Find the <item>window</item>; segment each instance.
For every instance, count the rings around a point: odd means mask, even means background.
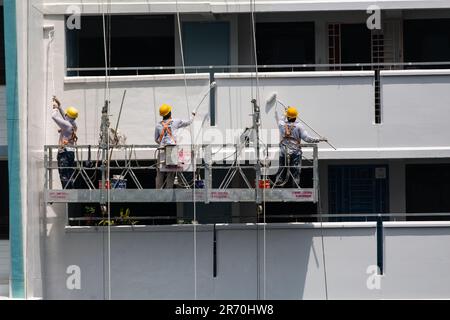
[[[371,63],[371,33],[365,24],[342,24],[341,27],[341,63]]]
[[[154,67],[171,67],[175,65],[174,17],[170,15],[138,15],[134,16],[112,15],[111,20],[111,44],[107,43],[107,47],[111,46],[111,67],[123,68]],[[67,68],[104,68],[105,64],[103,29],[103,22],[101,16],[85,16],[82,20],[82,26],[80,30],[68,30],[66,46],[67,50]],[[68,70],[68,76],[93,76],[104,75],[104,70],[75,72]],[[138,71],[134,70],[111,71],[111,75],[136,75]],[[173,73],[173,70],[149,70],[145,71],[140,70],[138,74]]]
[[[415,164],[406,166],[406,213],[427,213],[450,212],[450,183],[450,164]],[[430,220],[430,217],[413,217],[414,220]],[[433,220],[448,220],[448,217],[433,217]]]
[[[256,23],[256,35],[258,62],[259,65],[315,64],[315,47],[314,22],[277,22],[275,23]],[[264,69],[263,71],[286,71],[286,69]]]
[[[379,64],[384,62],[384,53],[385,41],[383,32],[379,30],[370,31],[365,24],[329,24],[328,29],[329,42],[328,46],[329,50],[329,64],[337,64],[375,63]],[[374,93],[374,102],[375,110],[374,119],[376,124],[382,123],[381,110],[381,95],[380,72],[381,66],[376,65],[371,67],[346,67],[334,66],[329,69],[334,70],[375,70]]]
[[[404,20],[404,57],[406,62],[429,62],[450,61],[450,19],[427,19],[425,20]],[[436,68],[436,66],[430,66],[430,68]]]
[[[376,42],[376,53],[378,58],[380,45],[378,36],[374,39],[372,39],[371,32],[365,24],[331,24],[328,26],[329,44],[329,64],[343,64],[366,63],[372,63],[372,41]],[[337,67],[332,69],[334,70],[342,68]],[[350,67],[347,69],[355,69],[354,67]]]
[[[229,22],[218,22],[187,22],[183,23],[183,43],[185,58],[185,62],[187,66],[197,66],[230,65],[230,29]],[[209,68],[206,72],[210,72]]]
[[[342,214],[353,213],[357,214],[366,213],[385,213],[389,211],[388,172],[388,167],[385,165],[345,165],[341,166],[333,165],[329,167],[328,175],[329,209],[330,214]],[[350,219],[353,220],[367,220],[362,218]],[[338,222],[343,218],[337,218]]]
[[[0,240],[5,240],[9,238],[9,190],[8,169],[8,165],[7,161],[0,161]]]

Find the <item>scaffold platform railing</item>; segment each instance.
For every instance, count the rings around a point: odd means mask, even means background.
[[[307,187],[301,187],[303,181],[296,183],[291,170],[300,168],[278,163],[279,145],[264,145],[257,158],[254,146],[244,146],[237,144],[224,144],[222,145],[187,145],[178,147],[190,158],[189,163],[172,170],[176,181],[176,187],[169,189],[156,189],[153,181],[161,167],[159,161],[161,149],[158,145],[127,145],[110,148],[108,164],[100,159],[101,147],[86,145],[72,147],[75,156],[75,163],[73,167],[58,167],[57,156],[60,149],[59,145],[49,145],[44,147],[45,186],[44,197],[46,203],[103,203],[107,201],[113,203],[152,203],[175,202],[187,203],[194,202],[204,203],[221,202],[251,202],[255,203],[270,202],[318,202],[319,190],[318,149],[316,144],[302,144],[303,155],[301,162],[301,170],[311,170],[312,180]],[[63,188],[57,172],[62,169],[70,169],[72,173],[71,179],[76,182],[73,188]],[[102,181],[102,170],[108,167],[110,175],[108,181]],[[127,185],[114,183],[113,175],[121,181],[128,181]]]

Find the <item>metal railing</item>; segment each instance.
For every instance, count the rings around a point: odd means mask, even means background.
[[[195,66],[185,66],[186,72],[191,73],[248,72],[254,72],[257,66],[259,72],[283,71],[287,72],[302,71],[331,71],[354,70],[377,70],[381,69],[388,70],[392,70],[418,68],[427,68],[436,67],[439,69],[450,69],[450,61],[442,62],[415,62],[369,63],[355,63],[333,64],[294,64],[254,65],[217,65]],[[124,73],[121,75],[136,75],[165,73],[166,74],[183,72],[183,67],[179,66],[155,66],[153,67],[113,67],[107,68],[112,76],[116,73]],[[105,68],[99,67],[79,68],[71,67],[66,69],[67,76],[79,76],[83,72],[89,72],[93,73],[98,72],[98,76],[103,76],[105,72]]]
[[[266,223],[297,223],[330,222],[340,223],[353,222],[375,222],[379,221],[388,222],[446,222],[450,223],[450,212],[445,212],[433,213],[430,212],[426,213],[351,213],[329,214],[321,214],[317,213],[311,214],[265,214]],[[132,226],[137,225],[171,225],[190,224],[199,223],[191,218],[175,216],[147,216],[130,216],[124,219],[119,216],[114,216],[110,218],[119,226],[128,225]],[[89,226],[102,227],[101,222],[105,220],[105,217],[91,217],[68,217],[69,226]],[[249,219],[249,216],[237,215],[228,215],[218,219],[213,223],[206,223],[207,225],[212,224],[229,224],[231,220]],[[263,223],[263,215],[258,216],[254,215],[251,223]],[[137,222],[135,224],[129,223],[131,221]]]
[[[126,192],[123,185],[113,183],[113,177],[109,177],[106,187],[101,183],[101,171],[100,149],[96,146],[74,146],[75,162],[73,167],[60,167],[54,158],[60,150],[59,146],[45,146],[44,160],[45,164],[45,185],[47,202],[96,202],[108,188],[113,192],[118,191],[112,198],[113,202],[166,202],[171,201],[192,202],[192,192],[195,188],[199,194],[197,195],[200,202],[252,201],[261,202],[266,194],[268,201],[317,201],[318,179],[318,150],[316,144],[306,144],[301,146],[306,151],[302,161],[302,169],[308,169],[313,171],[312,187],[302,189],[291,172],[295,167],[287,165],[275,165],[278,159],[274,158],[279,145],[266,145],[262,148],[259,163],[256,159],[254,146],[230,145],[197,145],[194,152],[187,146],[179,146],[183,153],[188,153],[187,160],[184,166],[170,170],[178,181],[178,189],[156,189],[150,181],[150,177],[155,177],[160,167],[157,160],[160,156],[160,148],[156,145],[127,145],[116,148],[109,162],[111,174],[121,181],[129,181]],[[56,171],[69,170],[71,175],[69,180],[73,182],[74,188],[61,185],[55,188]],[[289,180],[294,183],[288,185]],[[96,155],[92,161],[92,155]],[[194,153],[196,158],[192,159]]]

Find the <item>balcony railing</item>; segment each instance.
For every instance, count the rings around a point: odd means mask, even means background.
[[[332,71],[355,70],[375,70],[426,69],[430,68],[445,69],[450,68],[450,60],[443,62],[413,62],[391,63],[356,63],[334,64],[285,64],[263,65],[257,65],[258,72],[267,72],[280,71],[285,72],[308,71]],[[253,65],[211,65],[207,66],[187,66],[184,68],[180,66],[133,67],[112,67],[108,68],[109,75],[136,75],[167,74],[182,73],[184,69],[188,73],[209,73],[232,72],[255,72],[257,66]],[[71,67],[66,69],[67,76],[77,76],[92,75],[101,76],[105,75],[106,71],[104,67],[75,68]]]

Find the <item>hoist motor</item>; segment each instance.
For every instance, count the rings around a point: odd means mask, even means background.
[[[164,149],[165,149],[165,165],[168,167],[177,167],[180,165],[179,158],[178,146],[176,145],[166,145]]]

